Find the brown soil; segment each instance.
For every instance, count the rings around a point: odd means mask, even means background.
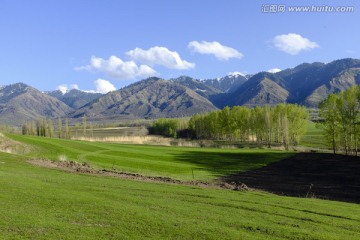
[[[97,170],[91,167],[86,163],[80,163],[73,161],[54,161],[39,159],[32,159],[28,161],[28,162],[34,165],[39,166],[55,169],[59,169],[70,172],[77,173],[83,173],[95,175],[108,176],[126,179],[130,179],[143,181],[158,182],[162,182],[176,184],[190,185],[194,185],[202,187],[222,188],[238,190],[244,190],[242,189],[236,189],[240,187],[236,183],[231,183],[224,185],[220,185],[215,183],[211,183],[199,181],[182,181],[174,179],[168,177],[146,176],[134,173],[121,172],[113,170],[106,170],[108,169],[101,170]]]
[[[247,172],[234,174],[223,178],[223,181],[228,182],[243,183],[252,188],[263,190],[277,194],[290,196],[303,197],[311,197],[349,202],[360,203],[360,157],[337,155],[322,153],[300,153],[290,158],[274,163],[262,168]]]

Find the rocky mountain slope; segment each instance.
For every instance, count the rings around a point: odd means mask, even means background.
[[[237,73],[233,73],[221,78],[212,79],[200,80],[202,82],[209,86],[210,86],[221,91],[225,93],[231,93],[235,91],[243,84],[248,80],[247,77],[241,74]]]
[[[190,116],[196,113],[211,111],[217,108],[207,99],[186,87],[173,81],[169,81],[158,78],[149,78],[142,80],[122,89],[109,93],[88,104],[74,112],[71,116],[75,118],[81,117],[85,115],[89,118],[97,119],[102,118],[125,118],[129,119],[142,118],[179,117]]]
[[[16,125],[20,125],[28,121],[35,120],[44,117],[54,117],[63,116],[71,112],[73,108],[71,108],[59,100],[41,92],[40,91],[25,84],[21,83],[17,83],[2,87],[0,90],[0,122],[3,124]]]

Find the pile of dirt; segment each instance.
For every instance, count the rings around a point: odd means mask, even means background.
[[[248,187],[263,190],[277,194],[282,195],[301,197],[310,197],[350,202],[360,203],[360,158],[353,156],[336,155],[324,153],[299,153],[292,157],[255,170],[231,175],[222,178],[223,181],[229,184],[233,182],[240,182],[245,183]]]
[[[51,161],[43,159],[32,159],[28,161],[28,162],[34,165],[39,166],[50,168],[60,169],[71,172],[87,173],[96,174],[100,173],[101,172],[93,168],[91,168],[89,164],[85,162],[84,163],[80,163],[75,161]]]
[[[226,189],[234,190],[239,191],[245,191],[249,190],[248,186],[246,184],[239,182],[232,182],[228,183],[226,182],[222,182],[224,183],[220,183],[220,187]]]

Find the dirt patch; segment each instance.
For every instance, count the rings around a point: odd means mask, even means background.
[[[74,161],[53,161],[41,159],[32,159],[28,161],[28,162],[34,165],[48,168],[64,170],[65,171],[75,173],[82,173],[94,175],[105,176],[109,176],[119,178],[151,182],[158,182],[176,184],[187,185],[211,188],[221,188],[235,190],[251,190],[244,186],[237,183],[203,182],[204,181],[184,181],[173,179],[168,177],[150,176],[145,176],[140,174],[123,172],[112,170],[102,169],[104,170],[98,170],[93,168],[86,163],[81,163]]]
[[[262,168],[251,171],[226,176],[222,180],[227,183],[244,183],[251,188],[260,189],[277,194],[290,196],[303,197],[310,197],[350,202],[356,203],[360,203],[360,157],[338,155],[334,155],[325,153],[300,153],[292,157],[275,163]]]
[[[97,174],[101,172],[99,171],[94,169],[89,166],[86,162],[82,163],[79,163],[75,161],[52,161],[40,159],[32,159],[28,161],[28,162],[34,165],[39,166],[56,169],[59,169],[71,172],[88,173]]]

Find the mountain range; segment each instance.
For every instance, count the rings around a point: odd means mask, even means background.
[[[58,117],[79,118],[85,116],[95,121],[110,119],[128,119],[190,116],[195,113],[207,112],[226,106],[244,105],[250,107],[267,104],[272,105],[285,102],[290,103],[295,103],[315,108],[328,94],[344,90],[355,84],[360,84],[360,59],[341,59],[326,64],[318,62],[302,64],[276,73],[264,72],[245,76],[239,73],[230,74],[222,78],[210,79],[197,79],[185,76],[167,80],[154,77],[139,81],[121,89],[105,94],[86,92],[74,89],[65,93],[60,91],[42,92],[32,87],[22,83],[18,83],[0,87],[0,120],[2,124],[21,125],[26,121],[33,120],[43,117],[54,118]]]
[[[226,99],[223,105],[243,105],[276,104],[282,102],[295,103],[311,107],[317,107],[320,102],[325,99],[328,94],[347,89],[352,85],[360,83],[360,59],[341,59],[326,64],[317,62],[311,64],[305,63],[293,68],[284,70],[273,74],[269,73],[260,73],[256,74]]]

